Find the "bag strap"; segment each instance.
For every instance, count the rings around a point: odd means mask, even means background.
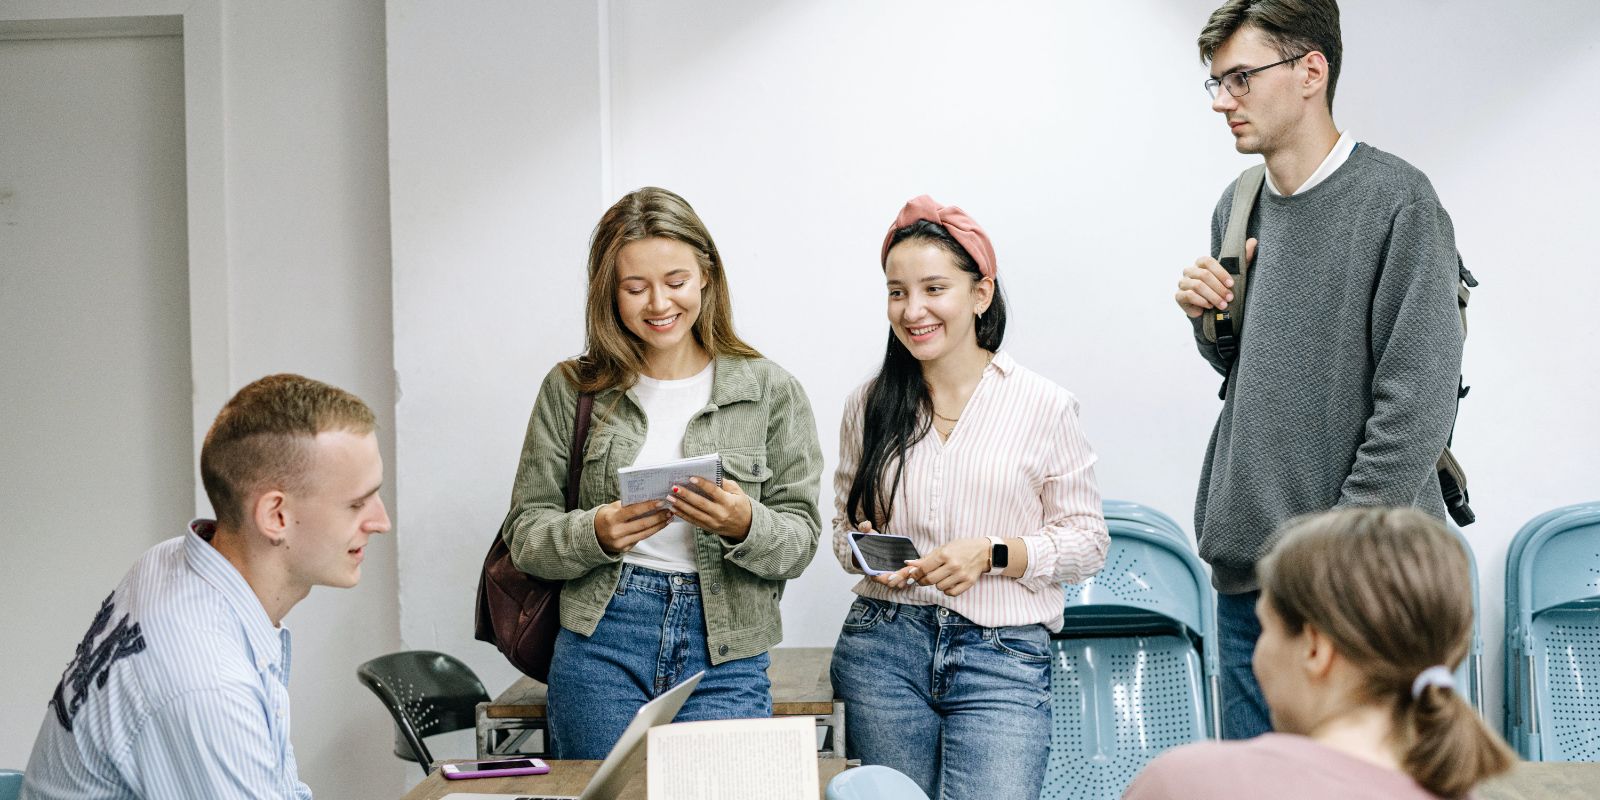
[[[1478,282],[1470,271],[1465,267],[1463,259],[1458,252],[1458,275],[1460,283],[1457,294],[1458,298],[1458,304],[1463,340],[1467,335],[1467,318],[1466,313],[1471,293],[1470,289],[1479,286]]]
[[[577,400],[574,424],[574,431],[569,453],[568,474],[565,498],[567,511],[577,510],[579,506],[578,491],[583,469],[583,458],[590,429],[594,397],[592,393],[579,393]]]
[[[1448,512],[1458,526],[1465,527],[1475,521],[1475,514],[1471,507],[1466,473],[1449,448],[1453,445],[1454,423],[1446,445],[1436,466],[1442,493]],[[1470,289],[1478,286],[1478,282],[1458,253],[1458,272],[1459,282],[1457,295],[1462,337],[1466,339],[1467,331],[1466,311],[1470,297]],[[1457,411],[1459,411],[1460,401],[1466,397],[1470,387],[1464,384],[1464,378],[1458,378]]]
[[[1238,355],[1244,318],[1249,265],[1245,255],[1245,245],[1248,222],[1257,200],[1265,177],[1266,164],[1258,164],[1242,172],[1235,184],[1229,218],[1222,241],[1218,261],[1234,280],[1233,293],[1234,299],[1227,310],[1214,309],[1204,314],[1202,328],[1206,340],[1215,343],[1226,370],[1218,398],[1226,398],[1228,379]]]

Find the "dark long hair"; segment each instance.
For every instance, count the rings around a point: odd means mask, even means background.
[[[926,435],[931,424],[932,401],[920,364],[890,329],[884,363],[866,391],[863,413],[862,453],[845,506],[853,527],[870,520],[875,530],[884,530],[893,514],[894,489],[901,481],[906,450]],[[929,241],[949,253],[958,267],[969,274],[975,284],[983,277],[975,261],[941,224],[923,220],[894,231],[890,249],[906,240]],[[974,325],[978,346],[992,353],[1000,349],[1006,325],[1006,306],[996,278],[992,302]]]

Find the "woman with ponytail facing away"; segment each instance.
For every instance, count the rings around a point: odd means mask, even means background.
[[[1243,742],[1208,742],[1180,748],[1155,759],[1131,784],[1123,800],[1297,798],[1397,798],[1421,800],[1465,798],[1480,781],[1509,770],[1516,757],[1457,692],[1451,671],[1468,653],[1472,628],[1469,562],[1462,545],[1440,522],[1415,509],[1347,508],[1291,522],[1273,552],[1258,566],[1262,595],[1256,607],[1263,630],[1252,663],[1277,731]]]

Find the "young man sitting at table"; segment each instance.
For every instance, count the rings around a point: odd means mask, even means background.
[[[183,534],[149,549],[101,605],[51,699],[26,772],[22,800],[92,800],[96,798],[311,798],[311,791],[299,780],[289,733],[290,638],[280,621],[315,585],[353,587],[359,581],[364,552],[372,535],[389,531],[390,521],[379,492],[383,471],[371,410],[355,395],[298,375],[273,375],[242,388],[221,411],[207,435],[199,457],[202,480],[218,520],[194,519]]]

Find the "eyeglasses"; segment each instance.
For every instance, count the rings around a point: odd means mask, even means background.
[[[1274,67],[1293,62],[1310,53],[1302,54],[1260,67],[1251,69],[1227,73],[1220,78],[1211,78],[1205,81],[1206,94],[1214,99],[1219,96],[1218,87],[1226,88],[1230,95],[1234,97],[1240,97],[1249,93],[1248,77]]]

